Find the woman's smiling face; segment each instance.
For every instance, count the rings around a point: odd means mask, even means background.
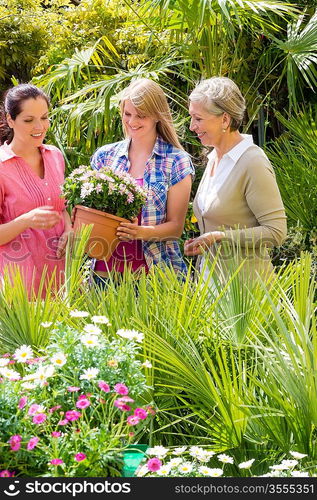
[[[125,101],[124,106],[122,120],[126,130],[128,136],[132,138],[138,138],[147,136],[151,136],[155,137],[157,134],[156,130],[156,126],[157,120],[150,116],[146,116],[132,104],[132,103],[129,99]]]
[[[191,101],[189,107],[189,113],[191,117],[190,126],[190,130],[196,133],[201,142],[205,146],[210,146],[217,147],[221,141],[223,133],[223,127],[227,128],[226,119],[227,117],[225,113],[218,115],[213,114],[207,111],[201,103],[197,101]]]
[[[30,98],[23,101],[21,105],[21,110],[14,120],[8,113],[7,120],[9,125],[12,129],[14,134],[13,140],[15,144],[24,145],[30,146],[30,143],[38,147],[42,144],[49,126],[48,107],[46,100],[41,97],[37,97],[36,99]]]

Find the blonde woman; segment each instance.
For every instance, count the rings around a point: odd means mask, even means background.
[[[218,243],[227,241],[230,248],[239,247],[240,257],[244,260],[245,270],[248,275],[271,273],[273,268],[266,248],[281,244],[286,236],[286,216],[272,166],[262,149],[255,145],[251,136],[239,133],[245,110],[245,100],[236,84],[227,77],[213,77],[198,84],[189,97],[189,112],[191,116],[190,129],[195,132],[204,146],[214,148],[208,155],[208,162],[194,201],[194,212],[198,220],[201,236],[187,241],[184,248],[185,254],[189,256],[201,255],[208,249],[212,257],[216,252]],[[228,246],[221,244],[222,253],[219,262],[225,271],[225,261],[233,256],[234,252],[228,253]],[[201,263],[203,267],[204,258]]]
[[[164,264],[171,265],[175,271],[186,272],[186,267],[181,255],[177,240],[182,234],[190,193],[194,170],[189,156],[183,149],[178,139],[166,97],[161,87],[152,80],[142,78],[132,82],[122,93],[120,106],[123,127],[126,139],[116,143],[105,145],[97,150],[91,160],[92,167],[98,169],[104,166],[127,172],[135,178],[138,184],[148,191],[147,201],[137,219],[130,223],[120,223],[117,234],[121,241],[108,262],[97,261],[95,265],[95,273],[104,278],[111,269],[122,273],[127,265],[133,272],[144,268],[146,272],[153,265]]]

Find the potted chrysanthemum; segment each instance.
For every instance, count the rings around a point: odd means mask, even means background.
[[[103,167],[97,171],[88,166],[79,166],[66,178],[62,188],[62,193],[70,207],[74,209],[74,229],[75,233],[82,225],[93,225],[87,249],[87,253],[92,257],[107,260],[115,249],[119,241],[115,233],[120,222],[129,222],[138,215],[146,200],[146,191],[136,183],[135,179],[127,173],[119,171],[115,171],[108,167]]]

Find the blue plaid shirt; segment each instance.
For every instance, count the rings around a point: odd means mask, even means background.
[[[141,225],[157,225],[166,222],[167,199],[168,189],[190,174],[194,176],[194,169],[190,157],[185,151],[181,150],[166,142],[162,138],[158,136],[151,156],[147,162],[144,173],[144,182],[143,186],[148,192],[146,203],[142,210],[141,219]],[[176,272],[186,272],[186,266],[183,260],[177,241],[142,241],[144,256],[148,266],[150,268],[152,264],[171,264]],[[121,170],[128,172],[130,165],[128,154],[130,139],[126,139],[119,142],[103,146],[96,151],[91,159],[92,168],[99,169],[104,166],[110,167],[116,170]]]

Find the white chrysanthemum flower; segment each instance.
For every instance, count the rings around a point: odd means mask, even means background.
[[[214,453],[214,452],[209,452],[206,450],[202,450],[201,452],[196,455],[191,455],[194,456],[199,462],[203,462],[205,463],[209,461],[211,457]],[[211,455],[209,454],[211,453]]]
[[[60,367],[64,366],[67,361],[67,356],[62,352],[58,352],[52,356],[51,362],[54,366],[58,366]]]
[[[209,476],[212,469],[208,467],[204,466],[200,466],[198,469],[199,473],[200,473],[204,476]]]
[[[88,317],[89,315],[90,314],[86,311],[80,311],[76,309],[75,310],[71,310],[69,314],[70,314],[71,317],[80,318]]]
[[[203,448],[201,448],[197,446],[191,446],[189,449],[189,453],[192,457],[196,457],[204,452]]]
[[[144,334],[135,330],[121,329],[119,329],[116,333],[123,338],[125,338],[129,340],[133,340],[140,343],[142,342],[144,338]]]
[[[110,322],[108,318],[105,316],[99,316],[95,315],[97,316],[92,316],[91,320],[95,323],[102,324],[104,324],[110,326]]]
[[[99,343],[97,338],[96,335],[85,335],[81,337],[81,342],[87,347],[95,347],[99,346]]]
[[[274,471],[277,471],[288,470],[289,467],[287,465],[281,464],[277,464],[275,465],[269,467],[269,468]]]
[[[223,470],[219,468],[210,468],[209,470],[209,474],[207,474],[211,477],[219,477],[223,475]]]
[[[148,368],[152,368],[152,365],[150,361],[149,360],[145,360],[142,364],[143,367]]]
[[[192,472],[193,466],[194,465],[190,462],[184,462],[178,467],[178,471],[182,474],[186,474]]]
[[[41,326],[45,328],[48,328],[54,323],[52,322],[44,322],[40,323],[40,327]]]
[[[96,378],[99,372],[99,369],[97,368],[89,368],[84,371],[84,372],[80,377],[81,380],[91,380]]]
[[[47,378],[48,378],[53,376],[55,372],[55,367],[52,365],[44,366],[40,365],[38,369],[33,375],[34,384],[35,383],[42,386],[46,384]],[[24,380],[28,379],[26,377],[25,376]],[[32,380],[30,377],[29,379]]]
[[[241,469],[249,469],[252,465],[255,459],[250,459],[249,461],[242,462],[237,466]]]
[[[184,446],[182,447],[178,447],[176,448],[171,452],[175,455],[180,455],[184,453],[186,451],[187,447],[188,446]]]
[[[142,465],[144,466],[141,466],[139,470],[137,472],[137,476],[139,477],[143,477],[148,471],[148,469],[146,465]]]
[[[18,380],[21,378],[20,374],[16,371],[12,369],[6,367],[2,367],[1,369],[0,367],[0,373],[2,376],[11,380]]]
[[[9,359],[5,358],[0,358],[0,368],[7,366],[9,363]]]
[[[168,465],[170,467],[178,467],[182,462],[182,458],[180,457],[175,457],[177,458],[173,458],[165,465]]]
[[[217,456],[218,460],[224,463],[228,463],[232,464],[234,463],[234,459],[231,457],[225,454],[221,454]]]
[[[287,466],[285,467],[291,468],[297,465],[298,463],[298,461],[296,460],[282,460],[281,464]]]
[[[36,386],[37,385],[30,383],[32,382],[25,382],[21,384],[21,387],[24,389],[28,389],[30,390],[35,388]]]
[[[99,327],[93,324],[87,324],[83,329],[86,334],[93,335],[99,335],[102,331]]]
[[[13,356],[16,361],[21,362],[25,362],[29,359],[33,358],[33,352],[31,347],[26,345],[22,345],[20,348],[16,349]]]
[[[298,471],[294,470],[295,471],[291,471],[291,476],[294,477],[309,477],[309,473],[307,472],[302,471]]]
[[[169,468],[167,464],[166,465],[162,465],[160,469],[157,472],[158,475],[161,476],[168,476],[170,472],[170,466]]]
[[[289,452],[291,456],[292,456],[296,459],[301,459],[308,456],[307,455],[307,454],[300,453],[295,451],[291,451]]]
[[[162,446],[154,446],[153,448],[149,448],[147,451],[147,454],[162,458],[164,458],[168,452],[169,450],[166,448]]]

